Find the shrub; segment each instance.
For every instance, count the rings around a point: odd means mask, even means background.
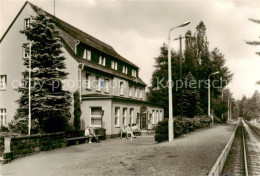
[[[177,137],[181,135],[182,133],[183,135],[183,121],[181,119],[177,119],[175,120],[174,121],[174,137]]]
[[[212,121],[210,118],[206,117],[200,119],[200,123],[202,124],[202,127],[208,127]]]
[[[190,118],[186,118],[176,117],[174,120],[174,137],[179,137],[180,135],[189,133],[196,130],[197,129],[210,126],[211,120],[211,119],[206,116],[201,116],[203,117]],[[168,139],[168,119],[164,119],[163,121],[159,122],[157,126],[155,128],[155,141],[160,142],[167,141]]]
[[[8,127],[3,126],[1,127],[0,128],[0,132],[9,132],[9,131]]]
[[[160,142],[167,141],[168,139],[168,119],[164,119],[164,120],[159,122],[157,126],[155,128],[155,141]]]
[[[217,118],[219,117],[214,117],[214,123],[218,124],[222,123],[221,119]]]

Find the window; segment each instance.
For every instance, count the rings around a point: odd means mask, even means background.
[[[120,82],[120,95],[124,95],[124,82]]]
[[[118,107],[116,107],[115,110],[115,125],[118,126],[119,126],[119,112],[120,108]]]
[[[91,51],[89,50],[87,50],[87,60],[91,60]]]
[[[101,90],[101,86],[102,82],[101,83],[101,78],[97,77],[96,76],[97,87],[97,91],[100,91]]]
[[[134,116],[133,118],[134,114],[134,109],[130,109],[130,113],[129,124],[132,125],[133,121],[133,120]]]
[[[106,64],[106,58],[103,58],[102,65],[105,66]]]
[[[115,70],[117,70],[117,62],[113,61],[111,61],[111,68]]]
[[[139,124],[140,122],[140,113],[137,113],[136,124]]]
[[[85,87],[87,89],[91,89],[91,83],[90,74],[86,74],[86,78]]]
[[[137,99],[138,95],[138,91],[136,87],[135,89],[135,96]]]
[[[123,113],[122,124],[124,125],[128,125],[126,124],[127,112],[127,108],[123,108]]]
[[[85,60],[87,57],[87,50],[85,49],[83,49],[83,56],[82,56]]]
[[[161,109],[160,111],[160,121],[164,120],[163,119],[163,114]]]
[[[136,77],[137,73],[136,74],[136,70],[132,69],[132,76],[135,77]]]
[[[7,75],[0,75],[0,90],[5,90],[7,87]]]
[[[6,109],[2,109],[4,108],[0,109],[0,126],[2,126],[6,125]]]
[[[99,63],[101,66],[102,62],[102,57],[100,55],[99,59]]]
[[[104,92],[108,93],[109,91],[109,81],[110,80],[106,79],[104,81]]]
[[[143,90],[140,89],[140,99],[144,98],[143,97]]]
[[[156,123],[160,122],[159,121],[159,111],[157,109],[156,114]]]
[[[101,56],[99,58],[99,64],[105,66],[106,64],[105,65],[106,61],[106,58],[105,58]]]
[[[128,73],[128,68],[125,66],[123,66],[122,72],[126,74]]]
[[[130,86],[129,89],[129,97],[132,97],[132,86]]]
[[[24,21],[24,27],[25,29],[29,27],[30,25],[30,18],[26,18]]]
[[[83,56],[82,56],[84,59],[91,60],[91,51],[86,49],[84,49],[83,52]]]
[[[29,58],[30,54],[29,44],[23,44],[23,58]]]
[[[90,108],[91,112],[91,125],[97,127],[101,127],[102,125],[102,108],[100,107],[92,107]]]
[[[152,114],[152,124],[155,124],[155,111],[153,109]]]

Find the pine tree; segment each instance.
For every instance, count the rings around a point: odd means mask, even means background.
[[[32,77],[31,86],[31,106],[32,130],[36,133],[51,132],[64,131],[69,128],[68,121],[71,115],[70,112],[71,96],[69,92],[62,89],[62,80],[64,80],[68,74],[63,70],[66,68],[64,63],[65,57],[61,56],[62,52],[61,50],[62,46],[60,42],[60,37],[58,32],[55,28],[53,22],[45,16],[44,12],[39,11],[39,13],[34,19],[33,17],[29,27],[20,32],[24,34],[31,43],[31,79]],[[22,94],[18,101],[19,107],[12,123],[11,126],[15,128],[19,126],[20,127],[19,132],[24,133],[27,131],[27,127],[24,125],[28,124],[28,88],[29,86],[28,77],[29,59],[24,57],[24,64],[27,69],[22,73],[23,77],[24,86],[20,87],[16,90]]]
[[[212,100],[221,98],[221,85],[224,87],[231,81],[232,75],[227,67],[225,67],[225,59],[223,54],[216,48],[210,52],[209,49],[209,43],[207,39],[206,30],[205,24],[201,21],[197,26],[194,35],[191,31],[187,31],[185,38],[185,46],[183,66],[182,69],[183,77],[187,77],[190,73],[196,81],[201,84],[196,86],[196,90],[199,96],[199,102],[197,106],[201,106],[196,111],[188,116],[193,116],[193,114],[200,114],[199,113],[207,114],[208,106],[208,91],[206,83],[210,74],[217,71],[221,72],[217,75],[211,76],[211,80],[215,80],[213,85],[213,81],[211,81],[211,94]],[[161,46],[161,55],[155,58],[156,62],[155,67],[156,69],[153,74],[152,81],[152,85],[149,90],[150,90],[148,97],[149,101],[159,103],[166,107],[165,112],[166,118],[168,115],[168,87],[157,86],[158,80],[164,80],[159,83],[167,86],[168,76],[168,57],[167,59],[168,50],[166,45]],[[180,69],[179,54],[172,53],[172,79],[175,84],[177,80],[180,81],[184,81],[180,79]],[[181,100],[183,99],[181,95],[181,90],[176,91],[176,85],[174,85],[173,94],[173,111],[175,116],[181,114]],[[191,91],[191,96],[194,90],[186,90],[186,95]],[[214,87],[218,85],[218,89]]]
[[[229,70],[225,65],[225,59],[223,54],[216,47],[213,51],[209,52],[209,44],[206,33],[206,28],[205,23],[201,21],[197,26],[194,34],[190,31],[186,32],[185,49],[185,61],[183,64],[183,74],[184,76],[191,72],[197,82],[202,81],[206,81],[209,75],[214,72],[219,71],[220,73],[211,77],[212,80],[215,80],[214,85],[220,87],[224,87],[231,81],[232,75]],[[200,105],[203,110],[205,114],[207,114],[208,98],[208,90],[202,85],[197,88],[200,96]],[[213,85],[211,85],[211,95],[213,99],[220,98],[221,94],[221,89],[215,89]],[[218,85],[215,84],[218,83]]]
[[[185,78],[185,85],[183,89],[183,112],[184,116],[189,117],[187,118],[192,118],[196,115],[200,114],[201,112],[201,110],[199,104],[199,99],[200,97],[196,87],[195,80],[192,74],[189,72],[187,76]]]
[[[166,44],[163,44],[163,45],[160,50],[161,52],[159,56],[155,58],[155,70],[152,76],[151,84],[152,84],[150,88],[149,86],[148,100],[149,102],[156,103],[160,105],[165,107],[164,112],[165,117],[168,118],[168,85],[167,87],[168,81],[168,49]],[[172,52],[172,56],[171,60],[172,64],[172,79],[174,82],[179,79],[179,57],[176,53]],[[173,111],[174,115],[177,115],[178,111],[177,112],[178,96],[179,96],[177,91],[176,90],[176,85],[173,85]]]

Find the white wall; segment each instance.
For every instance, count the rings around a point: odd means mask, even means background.
[[[86,127],[91,125],[90,112],[90,108],[93,107],[101,107],[104,111],[103,122],[102,127],[106,129],[106,134],[109,135],[111,134],[111,100],[90,100],[86,101],[82,101],[81,108],[82,112],[81,119],[81,129],[84,130],[86,129]]]
[[[7,75],[7,90],[0,91],[0,108],[6,108],[7,112],[7,124],[12,120],[17,108],[18,108],[18,103],[14,102],[19,99],[20,95],[17,91],[14,90],[17,86],[22,77],[21,73],[26,69],[23,64],[22,53],[22,46],[24,43],[28,43],[25,35],[21,34],[19,31],[24,29],[24,19],[36,14],[30,6],[31,5],[27,4],[24,9],[19,16],[0,44],[0,75]],[[15,82],[13,87],[12,82]]]

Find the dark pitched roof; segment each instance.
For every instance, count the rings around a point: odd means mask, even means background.
[[[66,38],[61,38],[61,40],[64,45],[64,46],[70,55],[79,63],[83,63],[87,69],[99,70],[97,71],[102,72],[105,74],[114,75],[115,75],[118,77],[129,80],[131,83],[137,85],[142,86],[146,86],[146,82],[145,84],[140,78],[136,78],[115,70],[109,68],[105,66],[98,64],[95,63],[86,59],[84,59],[78,56],[71,50],[69,45],[68,42],[69,42],[73,43],[72,39],[68,37],[64,37]],[[65,34],[64,36],[66,36]]]
[[[139,67],[123,57],[116,52],[113,47],[101,41],[90,35],[75,27],[58,18],[43,10],[29,2],[28,2],[37,13],[39,9],[41,10],[49,16],[59,28],[70,34],[72,36],[81,42],[104,53],[116,58],[134,67],[139,68]]]
[[[12,26],[27,4],[30,4],[31,6],[35,11],[37,13],[40,9],[50,17],[51,17],[57,26],[57,29],[62,37],[62,41],[65,46],[66,49],[72,56],[74,58],[80,63],[85,63],[85,65],[94,69],[124,78],[142,86],[146,86],[146,84],[139,78],[135,78],[119,72],[117,72],[113,70],[91,62],[81,58],[77,57],[75,54],[74,48],[76,43],[78,39],[82,39],[82,41],[89,41],[90,44],[97,49],[99,49],[105,53],[125,62],[137,68],[138,68],[136,65],[125,59],[118,54],[116,52],[112,47],[97,39],[76,28],[65,22],[57,18],[45,11],[27,1],[26,1],[4,34],[0,40],[0,44]],[[73,36],[69,33],[72,32]]]

